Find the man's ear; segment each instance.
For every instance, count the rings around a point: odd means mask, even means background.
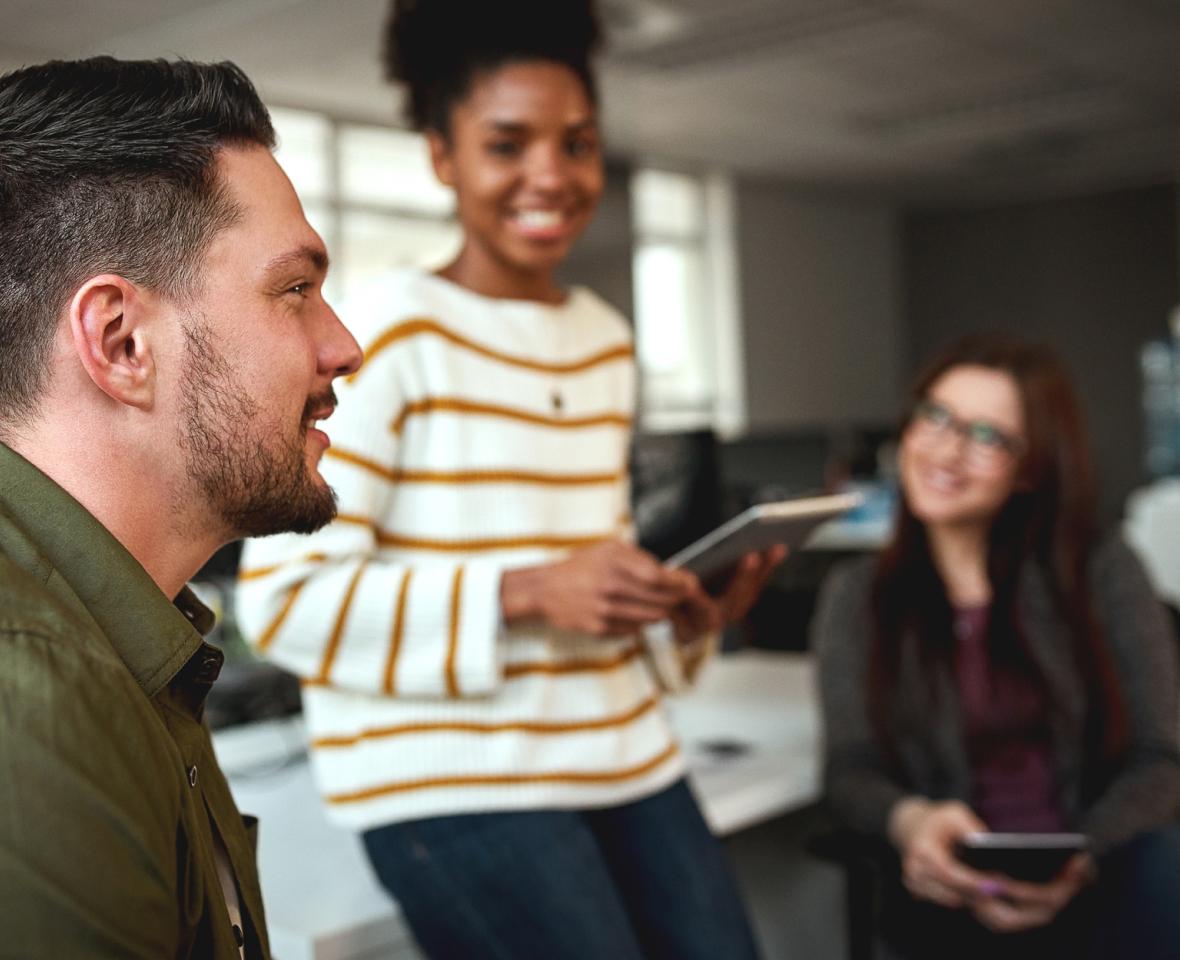
[[[155,367],[147,321],[150,309],[137,285],[118,275],[99,275],[88,280],[76,292],[69,305],[69,323],[73,346],[83,369],[98,388],[118,402],[147,411],[154,405],[156,385]]]
[[[430,154],[431,165],[438,180],[443,184],[450,187],[454,187],[454,166],[451,154],[451,145],[439,130],[430,129],[425,132]]]

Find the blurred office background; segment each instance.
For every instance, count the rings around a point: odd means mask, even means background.
[[[635,317],[644,382],[644,427],[657,431],[714,428],[721,438],[720,469],[729,483],[778,483],[790,489],[819,486],[824,462],[855,445],[856,432],[889,429],[901,388],[921,358],[947,337],[978,326],[1010,326],[1054,340],[1082,382],[1104,478],[1104,515],[1113,521],[1146,472],[1139,357],[1145,341],[1168,336],[1167,314],[1180,301],[1176,176],[1180,155],[1180,6],[1167,0],[753,0],[602,0],[611,42],[602,73],[612,182],[599,217],[567,271]],[[382,82],[376,51],[386,0],[3,0],[0,4],[0,70],[49,58],[99,54],[234,59],[254,78],[274,112],[282,141],[279,154],[334,254],[334,297],[395,262],[442,262],[457,242],[449,195],[432,182],[419,138],[399,128],[398,94]]]
[[[646,489],[689,478],[671,497],[683,510],[654,499],[636,509],[665,545],[754,499],[815,490],[846,480],[879,482],[902,389],[924,356],[956,333],[1009,326],[1053,341],[1082,387],[1102,477],[1104,519],[1118,522],[1131,492],[1180,472],[1179,372],[1168,317],[1179,302],[1180,3],[1160,0],[601,0],[611,40],[603,66],[603,108],[610,157],[609,187],[598,218],[565,272],[634,316],[644,392],[636,466]],[[441,264],[457,245],[449,195],[432,181],[421,139],[399,127],[399,95],[382,82],[376,49],[387,0],[0,0],[0,71],[51,58],[103,54],[235,60],[250,74],[273,109],[281,140],[279,155],[334,256],[330,295],[338,298],[392,264]],[[760,903],[763,936],[794,945],[797,956],[827,956],[826,931],[779,931],[773,904],[833,877],[777,873],[779,847],[807,831],[784,821],[766,826],[778,840],[738,837],[745,880]],[[754,630],[763,645],[798,649],[805,644],[806,591],[822,571],[800,559]],[[826,924],[832,911],[816,906],[807,923]]]

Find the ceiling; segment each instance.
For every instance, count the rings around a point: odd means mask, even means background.
[[[1170,180],[1180,166],[1180,3],[1175,0],[601,0],[610,27],[611,50],[602,68],[607,137],[620,155],[693,168],[725,167],[751,175],[889,194],[915,203],[1091,190]],[[0,0],[0,70],[55,57],[108,53],[131,57],[173,55],[240,62],[272,103],[320,108],[344,117],[387,122],[397,114],[398,95],[380,80],[376,46],[387,0]]]

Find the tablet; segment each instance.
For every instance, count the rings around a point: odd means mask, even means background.
[[[1002,833],[980,832],[966,835],[960,842],[956,851],[959,859],[970,867],[981,871],[1002,873],[1015,879],[1038,883],[1048,882],[1054,878],[1071,857],[1087,849],[1088,841],[1084,835],[1075,833]]]
[[[759,504],[749,508],[666,560],[667,566],[685,569],[702,577],[707,577],[722,571],[748,552],[766,550],[780,543],[794,549],[802,547],[821,523],[855,508],[863,502],[861,494],[849,493]]]

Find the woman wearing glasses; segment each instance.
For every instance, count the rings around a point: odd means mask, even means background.
[[[983,335],[966,338],[947,348],[917,380],[900,437],[901,503],[896,534],[880,556],[840,570],[827,582],[815,623],[826,731],[825,782],[833,810],[852,829],[890,842],[901,868],[887,870],[881,922],[883,935],[906,956],[1039,956],[1180,957],[1180,923],[1174,894],[1180,883],[1180,767],[1175,644],[1138,560],[1121,541],[1097,536],[1091,466],[1078,404],[1062,365],[1047,348],[1012,336]],[[1091,844],[1047,884],[1032,884],[969,869],[954,853],[964,834],[983,831],[1084,832]]]

